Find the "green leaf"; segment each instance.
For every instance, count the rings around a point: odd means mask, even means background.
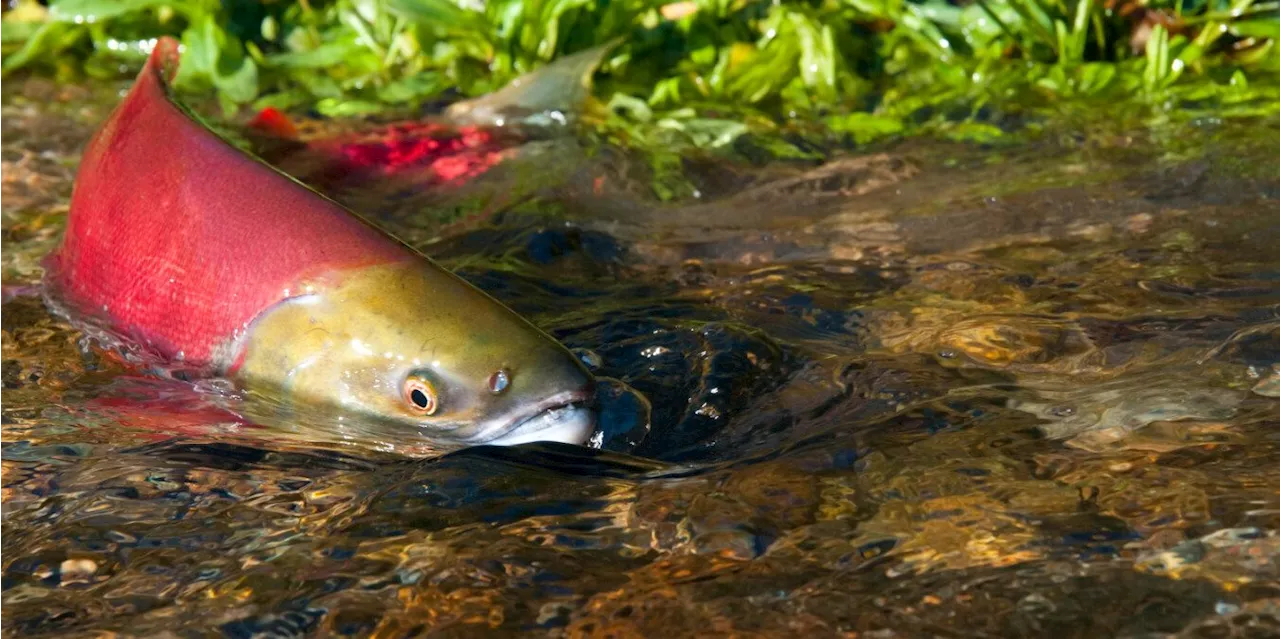
[[[437,95],[447,88],[447,81],[438,73],[422,73],[395,81],[378,90],[377,95],[379,100],[391,103],[406,103],[426,99]]]
[[[1229,25],[1229,29],[1233,35],[1240,37],[1251,37],[1275,39],[1280,39],[1280,19],[1271,18],[1269,19],[1253,19],[1234,22]]]
[[[327,117],[337,118],[346,117],[357,117],[376,113],[382,110],[382,105],[376,102],[361,100],[343,100],[331,98],[319,100],[315,107],[318,112]]]
[[[648,122],[652,117],[652,112],[648,104],[644,101],[629,95],[621,93],[615,93],[611,98],[606,108],[612,113],[624,112],[631,119],[641,122]]]
[[[17,52],[4,58],[1,73],[5,75],[30,63],[41,56],[51,56],[62,49],[68,41],[78,39],[85,34],[84,30],[65,23],[47,22],[42,25],[26,42]]]
[[[690,138],[695,146],[706,148],[714,148],[730,143],[739,136],[747,132],[745,123],[726,120],[702,118],[679,119],[672,117],[667,117],[656,122],[659,127],[683,132]]]
[[[858,144],[865,144],[883,138],[901,133],[905,128],[900,118],[859,112],[840,117],[830,118],[825,122],[832,130],[852,135]]]
[[[182,38],[183,52],[176,83],[182,86],[205,79],[211,80],[216,68],[221,43],[220,39],[221,31],[215,23],[212,17],[206,17],[202,22],[185,31]]]
[[[236,104],[244,104],[253,100],[258,95],[258,74],[257,65],[250,59],[246,57],[241,60],[239,65],[233,67],[229,70],[219,69],[214,78],[215,85],[229,100]]]
[[[175,85],[186,90],[199,91],[211,85],[218,92],[217,96],[225,111],[230,112],[237,105],[251,102],[258,94],[258,67],[245,53],[238,39],[226,33],[215,21],[212,15],[207,15],[183,33],[183,44],[185,48]]]
[[[429,28],[437,28],[447,31],[488,29],[488,25],[482,14],[466,10],[447,0],[390,0],[389,5],[390,9],[413,20],[419,24]]]
[[[326,43],[309,50],[283,53],[272,55],[267,58],[271,66],[292,69],[324,69],[338,65],[363,52],[354,41],[345,39],[341,41]]]
[[[1156,25],[1148,39],[1145,52],[1146,64],[1143,76],[1144,80],[1144,85],[1149,92],[1163,87],[1169,72],[1169,50],[1168,33],[1162,25]]]
[[[1076,10],[1070,36],[1068,40],[1068,50],[1060,53],[1060,56],[1072,62],[1082,62],[1084,58],[1085,46],[1088,40],[1090,16],[1093,10],[1093,0],[1077,0]]]
[[[947,128],[944,132],[945,137],[953,140],[983,143],[991,143],[997,141],[1007,135],[1000,129],[990,124],[971,122],[962,122]]]
[[[195,3],[176,3],[171,0],[54,0],[49,6],[49,18],[54,21],[79,23],[90,23],[102,21],[122,15],[146,9],[172,5],[190,5]]]
[[[1079,72],[1079,79],[1076,87],[1082,94],[1091,95],[1099,93],[1108,87],[1117,74],[1116,65],[1104,63],[1090,63],[1082,66]]]
[[[0,25],[0,43],[7,45],[20,45],[25,43],[35,35],[46,23],[39,21],[18,21],[4,20]]]
[[[1019,42],[1020,38],[1015,34],[1014,27],[1018,25],[1020,20],[1019,14],[1006,4],[1002,2],[997,3],[992,0],[979,0],[965,8],[960,19],[961,30],[971,48],[980,49],[995,41],[999,35],[1003,34],[1008,42]]]

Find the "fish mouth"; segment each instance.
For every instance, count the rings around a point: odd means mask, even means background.
[[[486,433],[472,442],[476,445],[514,445],[538,441],[552,441],[575,444],[583,444],[595,429],[595,416],[588,403],[594,394],[590,388],[585,388],[557,393],[499,422],[493,427],[485,429]]]

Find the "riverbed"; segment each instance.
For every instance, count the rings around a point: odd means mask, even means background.
[[[1280,174],[1278,122],[1206,120],[1134,131],[1049,135],[1016,145],[916,140],[836,152],[826,161],[760,162],[744,147],[736,157],[690,159],[683,168],[693,189],[676,198],[658,198],[636,153],[562,137],[526,140],[468,184],[441,184],[420,175],[329,182],[282,158],[279,163],[468,279],[564,341],[601,377],[601,429],[588,447],[541,445],[423,455],[396,442],[312,443],[209,418],[210,386],[140,375],[47,311],[39,294],[40,260],[55,245],[64,223],[79,151],[119,94],[29,79],[5,89],[3,108],[3,625],[7,636],[353,636],[1260,637],[1280,635]],[[322,136],[332,122],[303,129]]]

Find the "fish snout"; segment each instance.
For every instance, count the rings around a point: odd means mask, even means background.
[[[595,379],[573,355],[565,351],[563,357],[543,359],[538,365],[527,370],[507,373],[505,392],[515,393],[510,408],[477,434],[474,444],[511,445],[539,441],[550,441],[573,444],[581,444],[587,441],[594,432],[596,424],[596,412],[594,404],[596,385]],[[490,379],[504,377],[496,371]]]

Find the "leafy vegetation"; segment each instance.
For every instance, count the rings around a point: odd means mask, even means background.
[[[1055,117],[1166,117],[1210,112],[1216,117],[1250,116],[1273,112],[1280,103],[1279,0],[297,0],[50,0],[47,7],[31,0],[11,0],[3,21],[3,71],[116,77],[136,71],[155,36],[179,35],[186,49],[178,87],[194,93],[214,92],[228,113],[245,106],[310,110],[329,117],[415,109],[440,98],[481,95],[552,59],[621,37],[597,76],[597,131],[616,141],[656,148],[684,144],[704,148],[724,145],[748,133],[777,154],[805,155],[806,145],[780,142],[788,136],[859,143],[921,132],[984,140]]]

